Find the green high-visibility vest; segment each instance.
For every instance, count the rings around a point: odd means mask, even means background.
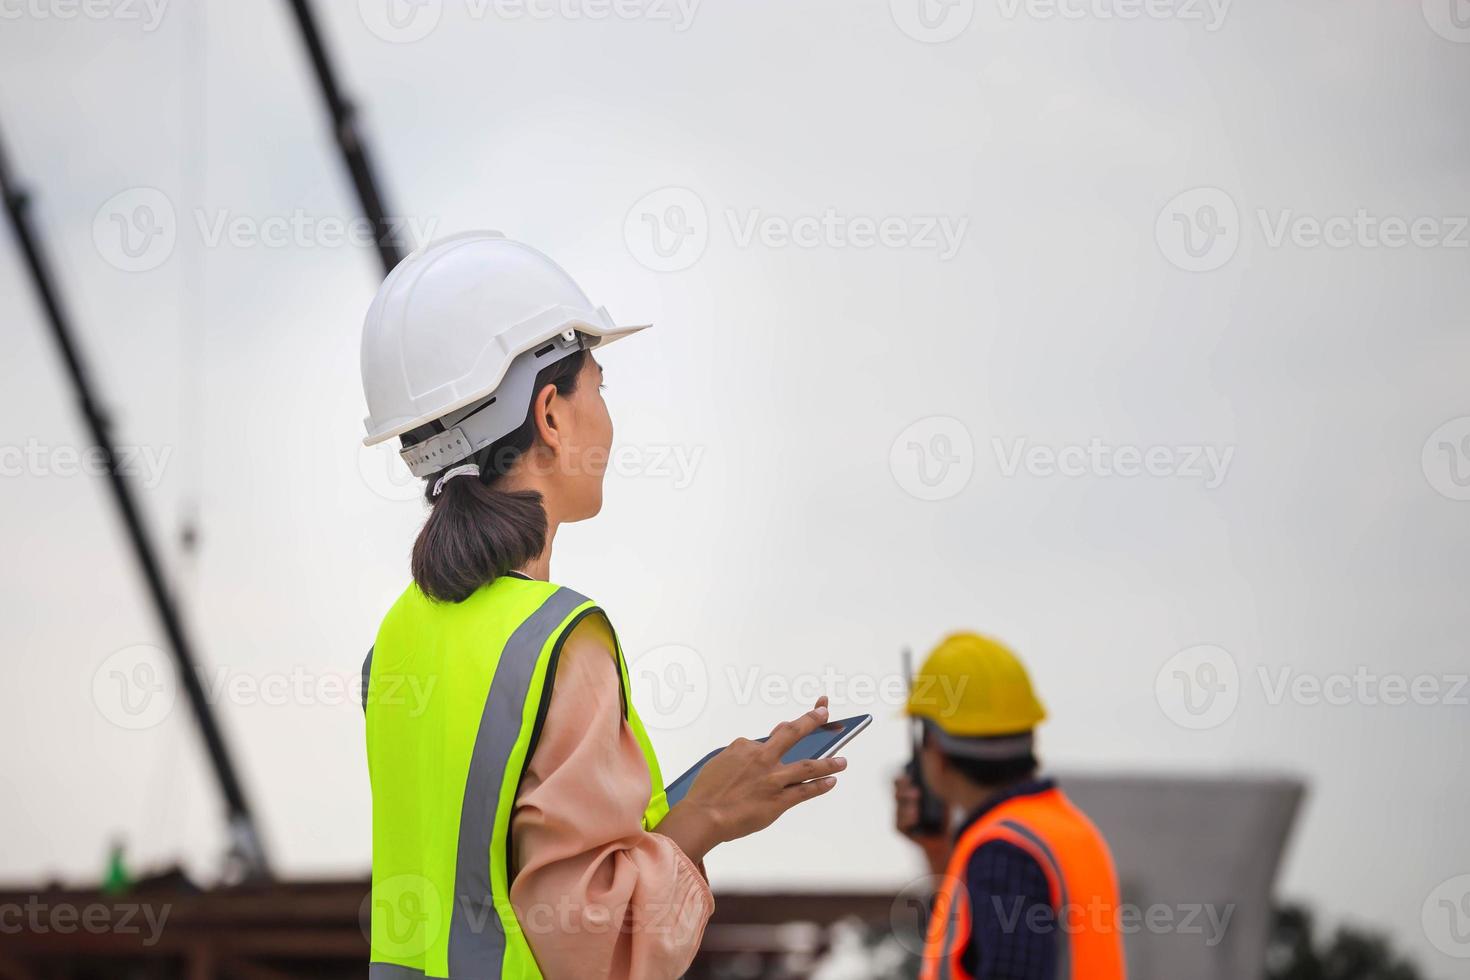
[[[520,781],[532,754],[549,705],[557,659],[567,636],[584,617],[605,614],[588,598],[550,583],[505,575],[460,603],[438,603],[411,585],[386,615],[363,670],[367,752],[373,802],[373,849],[370,980],[536,978],[542,976],[509,901],[511,859],[510,820]],[[651,830],[668,810],[657,758],[630,699],[626,663],[614,639],[625,716],[644,752],[650,776],[650,797],[642,822]]]

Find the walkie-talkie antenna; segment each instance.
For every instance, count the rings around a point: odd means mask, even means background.
[[[929,790],[923,776],[921,757],[923,745],[923,721],[914,717],[910,722],[911,757],[905,771],[910,781],[920,793],[918,820],[910,831],[917,835],[932,835],[942,833],[947,827],[945,804]],[[903,670],[911,697],[914,691],[914,676],[911,649],[904,647],[901,654]]]

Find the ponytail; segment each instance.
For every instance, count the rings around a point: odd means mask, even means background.
[[[581,350],[543,369],[537,376],[526,418],[519,428],[469,457],[427,477],[425,495],[431,511],[412,549],[411,567],[413,579],[423,593],[436,601],[461,603],[479,589],[539,556],[545,548],[548,523],[540,492],[532,490],[509,491],[496,486],[537,439],[533,413],[535,394],[551,383],[562,397],[572,395],[587,353]],[[470,461],[479,467],[479,477],[463,476],[444,481],[437,498],[432,489],[447,470]]]

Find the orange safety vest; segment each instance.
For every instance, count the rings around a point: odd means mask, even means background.
[[[967,866],[976,849],[990,841],[1006,841],[1035,858],[1049,882],[1057,941],[1057,980],[1124,980],[1125,974],[1117,880],[1109,850],[1097,827],[1058,789],[1052,788],[1039,793],[1016,797],[1001,803],[969,827],[958,839],[930,916],[921,980],[973,980],[960,961],[971,933],[971,907],[965,884]]]

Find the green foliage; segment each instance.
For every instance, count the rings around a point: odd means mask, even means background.
[[[1423,980],[1422,974],[1408,961],[1398,956],[1384,937],[1346,927],[1340,927],[1326,944],[1317,940],[1313,913],[1303,906],[1289,905],[1276,910],[1272,932],[1267,951],[1267,980]]]

